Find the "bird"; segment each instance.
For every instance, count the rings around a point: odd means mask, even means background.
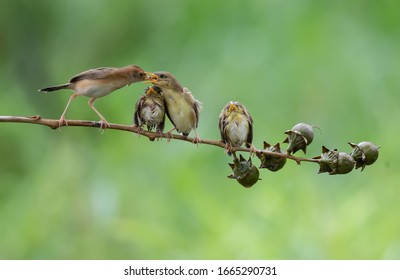
[[[136,103],[133,121],[133,126],[139,128],[139,133],[143,125],[147,126],[148,131],[150,131],[154,128],[156,128],[156,131],[161,135],[163,132],[165,121],[165,108],[163,92],[159,87],[155,86],[145,88],[145,94],[142,95]]]
[[[189,89],[185,87],[183,87],[171,73],[164,71],[159,71],[157,72],[153,72],[150,81],[152,83],[161,89],[163,93],[166,107],[166,113],[169,119],[174,126],[174,127],[166,133],[172,136],[171,132],[175,130],[187,137],[193,129],[195,132],[195,138],[193,139],[193,143],[199,143],[200,141],[197,131],[199,120],[199,113],[202,108],[202,103],[195,99]]]
[[[68,83],[39,89],[39,92],[50,92],[65,89],[73,90],[74,92],[70,97],[68,102],[58,122],[60,128],[63,124],[68,125],[68,123],[65,119],[65,115],[68,108],[73,99],[82,95],[90,98],[88,104],[100,118],[100,128],[110,127],[110,125],[107,121],[93,105],[97,98],[105,96],[118,89],[130,84],[142,81],[149,80],[152,76],[150,75],[137,65],[129,65],[121,68],[107,67],[103,67],[87,70],[76,75],[71,78]]]
[[[229,155],[232,155],[232,147],[241,147],[244,143],[247,147],[253,149],[250,151],[255,152],[255,148],[252,144],[253,136],[253,120],[251,116],[245,107],[239,102],[230,101],[222,110],[219,116],[219,128],[222,142],[225,143],[225,149]]]

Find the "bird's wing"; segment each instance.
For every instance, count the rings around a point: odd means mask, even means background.
[[[165,123],[165,114],[163,114],[163,119],[158,126],[159,129],[162,133],[164,131]]]
[[[97,68],[88,70],[80,73],[76,75],[70,79],[70,83],[76,82],[82,80],[87,79],[91,80],[102,79],[106,77],[110,74],[115,70],[115,68],[107,67],[100,67],[102,68]]]
[[[197,100],[195,100],[194,107],[195,114],[196,118],[196,122],[195,126],[196,128],[198,127],[199,117],[199,113],[202,108],[202,103]]]
[[[199,127],[198,126],[199,118],[199,113],[202,109],[202,103],[194,98],[191,92],[188,88],[184,87],[183,90],[184,94],[194,101],[193,109],[194,109],[196,120],[195,124],[195,128]]]
[[[134,124],[140,127],[142,124],[142,122],[140,118],[140,112],[144,102],[145,96],[146,95],[142,95],[136,103],[135,106],[135,111],[133,120],[133,124]]]
[[[222,111],[219,117],[219,124],[218,124],[220,132],[221,139],[224,143],[226,142],[225,131],[225,120],[224,111]]]
[[[247,136],[246,145],[249,149],[250,148],[250,144],[252,144],[253,136],[253,120],[250,114],[246,111],[245,113],[248,118],[249,122],[249,130]]]

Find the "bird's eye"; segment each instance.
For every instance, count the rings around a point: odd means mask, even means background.
[[[141,72],[139,72],[139,76],[142,77],[146,76],[145,75],[145,73]]]
[[[158,77],[162,78],[166,78],[168,77],[164,74],[160,74],[160,76]]]

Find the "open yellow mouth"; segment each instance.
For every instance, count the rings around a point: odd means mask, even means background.
[[[230,112],[238,110],[237,106],[235,104],[231,103],[228,109],[228,112]]]
[[[146,95],[154,94],[158,94],[157,93],[153,88],[154,87],[149,87],[149,88],[146,93]]]
[[[146,76],[147,74],[147,79],[143,82],[148,83],[153,83],[158,81],[158,76],[157,76],[154,74],[150,72],[145,72]]]

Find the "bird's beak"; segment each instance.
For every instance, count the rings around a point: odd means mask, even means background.
[[[152,88],[154,87],[149,87],[149,88],[146,93],[147,96],[148,94],[148,96],[154,93],[155,95],[156,93],[156,91]]]
[[[145,73],[147,76],[145,82],[146,83],[150,83],[157,82],[158,80],[158,76],[157,76],[154,74],[150,72],[145,72]]]
[[[228,111],[229,113],[233,111],[236,111],[238,109],[236,105],[232,103],[231,103],[228,109]]]

